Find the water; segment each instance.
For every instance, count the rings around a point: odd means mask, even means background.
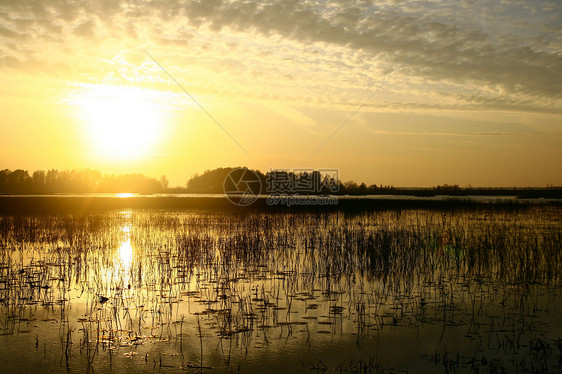
[[[0,215],[0,372],[131,372],[216,372],[221,373],[352,372],[407,371],[414,372],[481,371],[559,372],[561,368],[562,306],[561,208],[544,205],[514,209],[410,210],[347,214],[342,212],[288,213],[127,209],[85,214]]]
[[[554,202],[558,203],[562,202],[561,198],[544,198],[540,197],[534,198],[522,198],[512,195],[442,195],[424,196],[394,194],[390,195],[330,195],[336,197],[340,200],[384,200],[431,201],[445,201],[449,200],[456,201],[458,200],[472,202],[511,202],[524,201],[528,203],[550,203]],[[15,194],[5,195],[0,195],[0,199],[21,198],[27,197],[44,198],[95,198],[115,198],[119,199],[128,198],[170,198],[187,200],[192,199],[203,198],[224,199],[224,194],[184,193],[176,193],[172,194],[160,193],[149,194],[127,193],[61,193],[57,194],[46,194],[36,195],[32,194],[20,195]],[[260,198],[266,199],[269,195],[261,194]],[[308,195],[300,195],[304,197]],[[310,195],[310,197],[318,195]]]

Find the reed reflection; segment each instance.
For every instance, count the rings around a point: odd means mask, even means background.
[[[156,366],[195,369],[212,367],[214,372],[229,373],[238,369],[239,362],[248,365],[247,373],[264,372],[261,361],[267,366],[296,352],[303,353],[303,363],[323,361],[331,368],[357,359],[367,366],[376,364],[359,352],[380,352],[386,365],[401,365],[406,370],[433,371],[436,356],[449,357],[455,351],[455,360],[447,360],[446,372],[460,372],[476,364],[490,372],[513,371],[523,361],[527,367],[557,368],[561,320],[553,310],[561,308],[560,208],[505,211],[489,209],[485,212],[384,211],[357,215],[320,214],[291,214],[125,211],[86,216],[28,217],[14,216],[0,220],[0,232],[5,240],[0,247],[0,334],[7,335],[6,353],[18,355],[17,349],[39,343],[61,347],[46,357],[76,371],[104,367],[110,361],[116,372],[142,371],[151,373]],[[285,360],[284,372],[298,371],[303,364]],[[482,339],[495,343],[484,347],[475,344]],[[50,326],[56,322],[61,327],[51,335]],[[521,342],[516,353],[511,342]],[[376,372],[373,365],[363,372]],[[337,354],[327,353],[337,345]],[[407,361],[398,352],[408,352]],[[39,349],[39,360],[46,355]]]

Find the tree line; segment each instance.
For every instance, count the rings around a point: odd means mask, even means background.
[[[168,186],[167,178],[163,176],[159,180],[145,176],[141,174],[106,175],[97,170],[86,169],[78,170],[37,170],[30,175],[28,171],[20,169],[14,170],[5,169],[0,171],[0,193],[42,194],[57,193],[117,193],[121,192],[142,193],[155,193],[165,191]]]
[[[254,170],[241,167],[228,167],[207,170],[201,175],[197,174],[187,181],[186,189],[181,189],[181,192],[194,193],[223,193],[225,189],[230,190],[235,188],[234,184],[238,184],[239,189],[246,186],[244,182],[249,181],[247,186],[254,193],[268,194],[272,193],[303,194],[344,194],[355,195],[392,193],[396,188],[389,185],[384,186],[374,184],[368,186],[364,183],[358,184],[352,181],[344,182],[340,181],[337,175],[324,174],[318,170],[300,172],[275,170],[264,173],[258,170]],[[257,177],[260,183],[251,183]],[[250,173],[243,174],[242,170],[246,170]],[[232,179],[228,180],[230,175]]]
[[[562,188],[550,185],[545,187],[474,187],[470,186],[462,187],[457,184],[444,184],[431,187],[419,187],[413,188],[395,187],[391,185],[357,183],[353,181],[342,182],[338,177],[317,171],[305,172],[288,171],[284,174],[274,170],[263,173],[258,170],[228,167],[209,170],[200,175],[195,175],[187,181],[186,188],[175,188],[172,192],[191,193],[223,193],[225,188],[233,188],[236,183],[242,188],[245,186],[244,179],[251,180],[257,176],[260,181],[259,183],[248,183],[248,187],[255,193],[268,194],[272,193],[303,194],[364,195],[404,195],[424,197],[437,195],[458,196],[478,195],[483,196],[515,196],[523,198],[562,198]],[[240,170],[249,170],[248,174],[240,173]],[[309,188],[311,184],[320,188]],[[230,174],[233,178],[231,180],[227,179]]]
[[[423,196],[446,195],[508,195],[531,198],[536,197],[562,198],[562,187],[549,186],[545,188],[531,187],[496,188],[492,187],[463,187],[447,184],[424,188],[399,188],[389,185],[368,185],[351,181],[343,182],[336,176],[317,171],[269,171],[265,173],[242,167],[226,167],[206,171],[189,179],[184,187],[169,188],[169,181],[164,175],[157,179],[138,174],[107,175],[93,169],[65,170],[38,170],[30,174],[27,170],[17,169],[12,171],[8,169],[0,170],[0,194],[41,194],[64,193],[138,193],[142,194],[163,193],[197,193],[220,194],[225,193],[225,188],[231,191],[237,188],[250,188],[253,193],[269,194],[274,193],[301,194],[366,195],[381,195],[392,194]],[[255,184],[257,175],[259,182]]]

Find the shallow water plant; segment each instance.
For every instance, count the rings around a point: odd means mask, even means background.
[[[552,352],[562,333],[557,311],[562,305],[560,276],[562,272],[560,207],[540,206],[506,210],[491,206],[485,209],[431,210],[384,210],[356,213],[334,212],[264,212],[128,210],[81,214],[0,216],[0,331],[4,348],[1,359],[17,372],[41,362],[45,371],[56,370],[114,371],[197,370],[256,372],[281,364],[280,372],[304,367],[313,369],[359,367],[366,370],[423,368],[445,370],[554,370],[561,366]],[[8,356],[21,359],[6,361]]]

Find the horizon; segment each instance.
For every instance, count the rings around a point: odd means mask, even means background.
[[[527,189],[548,190],[562,189],[562,185],[554,185],[550,184],[545,186],[532,185],[522,186],[484,186],[462,185],[447,183],[439,185],[415,186],[397,186],[380,183],[369,183],[359,180],[340,180],[338,181],[343,185],[350,183],[354,183],[358,186],[365,184],[366,188],[376,187],[385,189],[390,188],[398,190],[435,189],[457,188],[465,190],[484,190],[488,189],[493,190]],[[69,172],[80,172],[87,171],[99,173],[101,177],[113,177],[140,176],[148,178],[162,184],[162,178],[165,178],[166,183],[170,183],[166,175],[155,176],[147,175],[140,173],[125,173],[121,174],[111,173],[107,173],[101,170],[93,169],[69,169],[59,170],[51,168],[44,170],[37,169],[37,170],[14,169],[0,168],[0,172],[5,171],[13,172],[17,170],[21,170],[27,173],[31,179],[34,172],[46,172],[54,170],[60,173]],[[264,171],[256,169],[252,169],[245,166],[226,166],[193,174],[191,177],[186,178],[184,185],[171,185],[163,186],[164,190],[188,189],[188,185],[190,181],[195,179],[208,173],[216,171],[220,169],[247,169],[259,172],[265,175],[277,172],[277,170],[268,170]],[[110,194],[115,192],[106,192]],[[322,176],[322,171],[319,172]]]
[[[0,127],[0,165],[11,170],[94,169],[106,174],[141,174],[154,178],[167,175],[171,186],[183,186],[194,174],[228,165],[244,165],[253,170],[338,168],[341,181],[422,189],[442,185],[505,187],[562,186],[562,27],[562,5],[551,1],[508,3],[499,0],[485,3],[443,1],[421,4],[415,1],[293,2],[178,2],[131,4],[120,0],[110,4],[62,2],[43,5],[26,0],[0,5],[0,107],[3,117]]]

